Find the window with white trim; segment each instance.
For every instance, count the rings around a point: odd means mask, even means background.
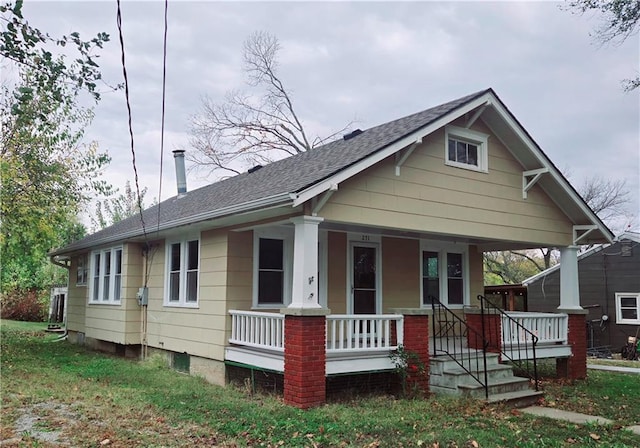
[[[290,229],[265,230],[261,229],[254,231],[254,273],[253,304],[254,308],[272,308],[287,305],[291,300],[291,289],[293,233]]]
[[[467,255],[465,251],[443,247],[430,247],[426,242],[423,246],[421,259],[422,277],[422,306],[430,306],[434,297],[447,306],[460,307],[469,303],[468,294],[469,276],[467,266]]]
[[[166,248],[166,275],[165,298],[164,302],[165,306],[175,306],[198,307],[200,243],[199,238],[195,237],[178,240],[168,241]]]
[[[468,129],[448,125],[445,129],[445,163],[455,167],[485,172],[488,172],[488,135]]]
[[[120,304],[121,296],[122,253],[123,249],[120,246],[115,248],[108,248],[97,251],[91,252],[91,267],[90,265],[91,278],[89,295],[90,299],[90,303],[111,304]]]
[[[86,286],[87,283],[89,270],[88,269],[88,257],[86,254],[78,257],[77,259],[76,274],[77,274],[76,281],[76,286]]]
[[[640,293],[615,293],[616,307],[616,323],[621,324],[640,325]]]

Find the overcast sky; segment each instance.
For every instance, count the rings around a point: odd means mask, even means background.
[[[554,2],[462,2],[362,3],[185,2],[169,1],[164,172],[161,199],[176,195],[172,150],[188,146],[188,118],[198,111],[203,95],[220,101],[228,90],[245,88],[240,56],[243,41],[257,29],[276,34],[282,46],[279,71],[309,132],[323,137],[355,120],[354,127],[364,129],[491,86],[545,152],[578,189],[586,177],[596,175],[614,179],[625,179],[633,197],[631,212],[636,216],[635,227],[640,226],[640,89],[624,94],[619,81],[637,75],[640,65],[640,41],[637,35],[618,46],[599,46],[589,35],[601,23],[597,15],[573,15]],[[148,188],[147,200],[159,196],[163,23],[163,2],[122,2],[122,18],[140,185]],[[105,80],[113,84],[122,82],[121,56],[116,23],[116,1],[100,2],[25,1],[24,12],[31,24],[55,36],[78,30],[85,39],[103,31],[112,36],[99,61]],[[107,93],[95,109],[95,119],[86,134],[87,141],[94,140],[114,158],[106,174],[108,182],[122,189],[126,180],[133,177],[124,93]],[[208,180],[189,173],[188,189],[204,185]]]

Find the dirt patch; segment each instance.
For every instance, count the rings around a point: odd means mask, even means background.
[[[73,411],[69,405],[62,403],[48,402],[46,403],[39,403],[18,409],[17,412],[19,416],[14,423],[13,437],[0,441],[0,446],[11,446],[27,441],[34,441],[43,442],[45,447],[49,444],[57,446],[68,446],[69,442],[64,436],[64,431],[78,422],[78,415]]]

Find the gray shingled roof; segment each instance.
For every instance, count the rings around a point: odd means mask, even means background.
[[[143,211],[143,217],[147,232],[153,231],[158,225],[158,207],[160,207],[159,221],[161,227],[179,219],[183,221],[192,216],[196,219],[202,212],[234,206],[285,193],[296,193],[322,181],[427,125],[482,95],[493,90],[487,89],[393,121],[370,128],[349,140],[340,139],[306,152],[271,163],[252,173],[244,173],[188,192],[186,196],[181,198],[174,197]],[[126,237],[141,236],[143,232],[140,216],[136,215],[97,232],[67,246],[52,252],[54,256],[90,247],[106,240],[115,241],[119,236]]]

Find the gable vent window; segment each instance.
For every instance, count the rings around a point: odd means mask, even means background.
[[[448,125],[445,129],[445,163],[450,166],[484,172],[488,172],[488,135],[467,129]]]
[[[629,257],[632,256],[632,245],[630,241],[623,241],[621,245],[621,256],[625,257]]]
[[[90,269],[91,273],[90,292],[89,290],[90,303],[98,304],[120,304],[121,296],[122,252],[122,247],[110,248],[92,252]]]

